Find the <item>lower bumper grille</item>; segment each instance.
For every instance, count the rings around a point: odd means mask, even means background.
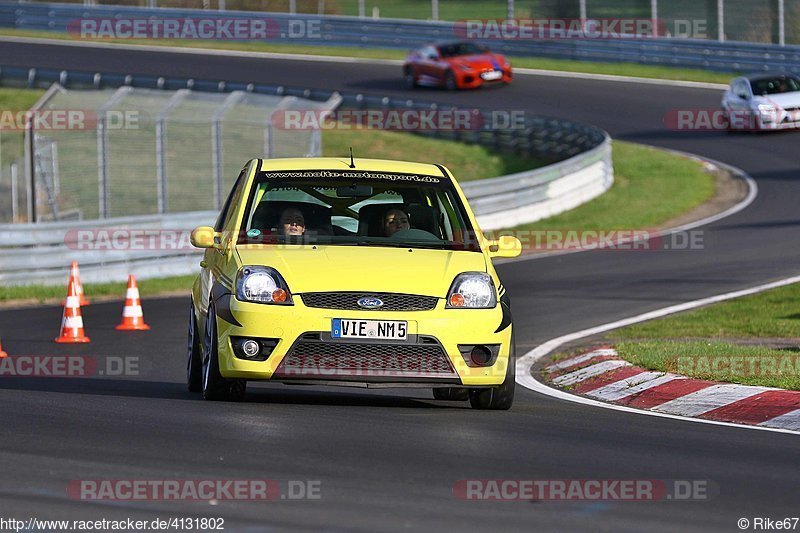
[[[362,378],[366,381],[388,378],[457,378],[457,374],[442,347],[438,344],[384,344],[328,342],[300,340],[290,350],[274,373],[273,378]]]

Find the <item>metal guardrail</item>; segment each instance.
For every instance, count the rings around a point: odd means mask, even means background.
[[[98,6],[90,7],[72,4],[43,4],[0,2],[0,27],[66,32],[70,22],[85,18],[160,17],[189,18],[216,17],[270,20],[276,27],[274,36],[292,35],[291,42],[300,44],[407,49],[438,40],[462,38],[463,33],[454,22],[432,22],[398,19],[363,19],[355,17],[233,11],[211,12],[206,10],[115,6]],[[718,42],[699,39],[621,39],[507,40],[480,40],[497,51],[509,55],[609,62],[633,62],[643,64],[703,69],[727,72],[778,70],[800,73],[800,45],[785,46],[728,41]],[[291,33],[290,23],[307,26],[310,21],[318,30],[309,35]]]
[[[50,222],[31,224],[0,224],[0,285],[20,285],[33,283],[54,284],[64,283],[66,268],[74,259],[80,263],[84,281],[99,282],[124,280],[133,271],[143,278],[187,274],[197,267],[203,252],[191,247],[188,238],[192,228],[210,223],[218,215],[213,210],[166,215],[125,217],[90,221]]]
[[[484,230],[500,229],[540,219],[569,209],[601,194],[613,184],[610,137],[602,130],[582,123],[538,116],[524,116],[524,122],[511,129],[437,130],[417,132],[423,135],[485,145],[498,150],[520,153],[555,163],[545,167],[502,177],[463,183],[462,187]],[[193,227],[210,223],[217,215],[211,211],[169,215],[117,218],[93,221],[0,225],[0,284],[63,283],[70,260],[79,260],[84,280],[92,282],[122,280],[133,270],[141,278],[190,273],[195,270],[201,255],[198,251],[177,245],[174,249],[142,249],[127,242],[137,230],[155,232],[162,229],[183,235],[176,240],[183,243]],[[56,81],[66,87],[118,87],[123,85],[171,89],[191,88],[196,91],[245,91],[265,94],[294,95],[321,101],[330,100],[333,92],[288,87],[159,77],[0,67],[0,84],[45,88]],[[341,106],[354,109],[403,110],[455,109],[438,103],[358,94],[341,94]],[[127,230],[122,242],[111,242],[102,247],[96,240],[110,241],[114,227]],[[483,116],[482,124],[492,124],[492,111],[478,110]]]
[[[563,212],[578,206],[604,193],[613,185],[613,171],[611,143],[610,137],[606,137],[602,144],[586,152],[564,161],[535,170],[484,180],[463,183],[462,188],[483,230],[494,230],[513,227],[537,221]]]

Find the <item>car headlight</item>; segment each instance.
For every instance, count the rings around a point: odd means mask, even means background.
[[[291,294],[286,283],[277,271],[269,267],[259,266],[244,266],[238,271],[236,282],[236,296],[238,300],[259,303],[285,305],[293,305]]]
[[[469,272],[458,275],[454,280],[448,293],[446,308],[494,308],[497,302],[496,295],[496,291],[492,279],[488,274],[479,272]]]
[[[758,104],[758,110],[761,115],[764,116],[772,117],[776,115],[777,111],[776,107],[770,104]]]

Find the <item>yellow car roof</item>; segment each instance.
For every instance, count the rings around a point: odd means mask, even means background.
[[[389,160],[354,158],[355,169],[350,169],[350,162],[349,157],[312,157],[310,158],[289,158],[261,159],[261,171],[300,170],[354,170],[388,172],[428,175],[442,177],[442,171],[435,164]],[[448,175],[452,176],[448,170]]]

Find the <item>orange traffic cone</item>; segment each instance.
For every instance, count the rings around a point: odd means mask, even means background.
[[[0,341],[0,358],[4,358],[8,357],[8,356],[7,352],[3,351],[2,347],[2,343]]]
[[[70,270],[72,279],[75,281],[77,291],[81,306],[89,305],[90,302],[85,297],[84,291],[80,277],[79,269],[77,261],[72,261]],[[66,305],[66,301],[62,301],[62,305]]]
[[[119,330],[148,330],[151,328],[143,321],[143,313],[141,305],[139,292],[135,277],[132,273],[129,277],[125,305],[123,311],[123,315],[122,322],[114,329]]]
[[[74,279],[70,276],[61,329],[61,333],[59,337],[54,340],[58,343],[86,343],[91,342],[89,338],[85,336],[80,304],[80,299],[78,295]]]

